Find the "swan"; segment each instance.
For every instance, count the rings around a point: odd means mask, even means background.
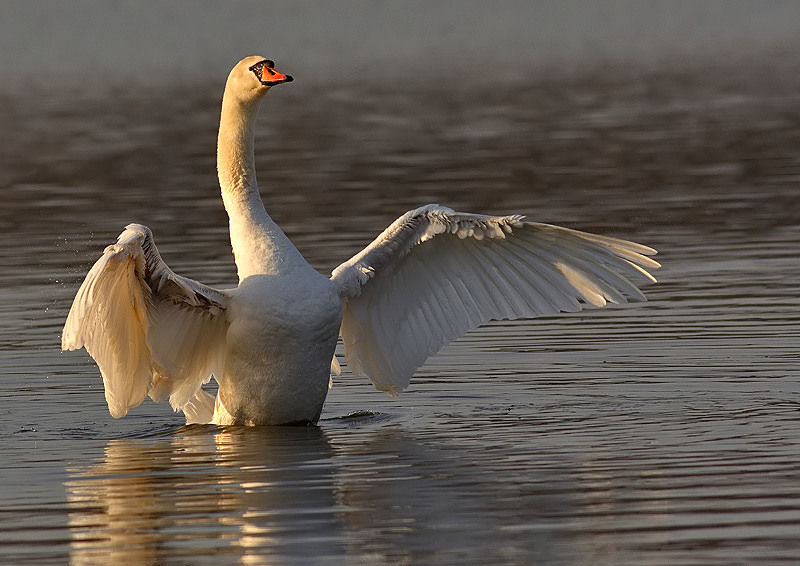
[[[276,70],[273,62],[256,55],[241,60],[230,72],[224,89],[217,147],[218,175],[239,282],[235,289],[218,290],[174,273],[163,261],[149,227],[130,223],[94,264],[76,293],[62,332],[62,350],[85,348],[100,368],[110,415],[119,419],[149,396],[156,402],[168,398],[173,410],[184,412],[187,423],[270,425],[317,422],[338,363],[334,352],[340,335],[349,369],[366,375],[377,389],[395,396],[406,387],[414,371],[448,342],[490,320],[535,317],[646,298],[632,280],[656,281],[648,271],[659,267],[652,248],[632,242],[529,221],[520,215],[494,216],[458,212],[432,203],[403,214],[360,252],[334,269],[329,279],[313,269],[269,215],[259,194],[254,163],[254,125],[262,97],[273,87],[293,78]],[[216,397],[201,388],[213,376],[219,385]]]

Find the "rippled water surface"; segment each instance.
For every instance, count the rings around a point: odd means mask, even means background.
[[[8,564],[697,564],[791,564],[800,556],[800,157],[800,96],[795,73],[776,78],[755,64],[727,72],[602,73],[446,89],[352,84],[324,91],[296,82],[267,96],[257,131],[258,169],[268,209],[314,265],[326,274],[407,209],[434,201],[462,210],[527,214],[537,220],[638,240],[660,249],[659,284],[646,287],[649,303],[526,321],[496,322],[467,335],[421,367],[406,394],[391,400],[346,371],[334,382],[319,427],[262,429],[185,427],[167,406],[146,402],[119,422],[108,416],[97,368],[84,353],[59,353],[60,329],[76,287],[93,260],[130,220],[149,224],[167,262],[177,272],[216,286],[235,283],[224,214],[215,181],[214,148],[220,86],[139,92],[131,89],[68,97],[3,95],[12,142],[0,148],[0,431],[5,439],[0,467],[0,557]]]

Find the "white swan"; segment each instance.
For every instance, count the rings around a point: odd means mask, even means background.
[[[218,173],[239,279],[238,288],[220,291],[175,274],[162,260],[148,227],[131,223],[94,265],[76,294],[62,333],[63,350],[85,348],[100,367],[110,414],[120,418],[148,396],[157,401],[168,397],[173,408],[185,412],[187,422],[260,425],[318,421],[329,386],[331,370],[338,367],[333,353],[341,333],[350,370],[367,375],[377,389],[395,394],[407,386],[411,375],[429,356],[466,331],[493,319],[510,319],[581,310],[582,302],[595,306],[646,299],[630,279],[656,280],[644,269],[660,267],[650,257],[656,250],[635,243],[527,221],[520,216],[496,217],[456,212],[436,204],[406,212],[357,255],[337,267],[329,280],[313,269],[265,211],[255,179],[253,129],[262,96],[274,85],[292,80],[274,69],[273,62],[254,56],[240,61],[229,74],[223,98],[218,143]],[[216,399],[200,387],[213,376],[220,385]]]

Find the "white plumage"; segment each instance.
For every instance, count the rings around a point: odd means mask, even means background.
[[[368,376],[377,389],[396,395],[407,386],[414,371],[443,346],[472,328],[494,319],[513,319],[581,310],[583,304],[595,306],[645,299],[633,280],[656,281],[647,271],[660,265],[649,257],[656,251],[640,244],[523,220],[520,215],[500,217],[460,213],[439,205],[427,205],[402,215],[361,252],[335,269],[329,280],[313,270],[265,211],[254,176],[253,127],[262,96],[274,85],[291,80],[261,57],[248,57],[234,67],[225,86],[218,144],[218,168],[223,200],[230,219],[231,240],[240,280],[237,289],[219,291],[173,273],[160,257],[149,228],[131,223],[95,264],[78,291],[64,327],[62,346],[65,351],[85,347],[101,369],[110,413],[119,418],[149,396],[157,401],[168,397],[173,408],[184,412],[188,421],[224,424],[280,424],[318,420],[333,371],[339,370],[333,353],[340,332],[349,369]],[[213,376],[220,385],[216,399],[201,388]]]
[[[143,401],[148,394],[156,401],[169,397],[172,407],[185,410],[189,422],[209,422],[213,408],[199,386],[208,381],[212,375],[220,375],[223,367],[225,338],[228,325],[225,312],[230,299],[228,295],[174,274],[159,256],[148,227],[131,223],[119,237],[117,243],[108,247],[90,271],[78,292],[66,321],[62,337],[62,348],[67,351],[84,347],[97,362],[104,380],[106,399],[112,416],[119,418]]]
[[[645,255],[655,251],[642,245],[544,224],[525,222],[522,216],[496,217],[459,213],[438,205],[429,205],[406,213],[358,255],[334,269],[332,280],[346,301],[341,332],[350,369],[367,375],[378,389],[395,394],[406,387],[413,372],[431,355],[461,334],[493,319],[514,319],[581,310],[581,301],[599,308],[608,303],[626,303],[626,294],[635,300],[646,300],[629,278],[655,279],[641,267],[658,268],[658,264]]]

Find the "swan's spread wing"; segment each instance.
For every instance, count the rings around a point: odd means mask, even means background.
[[[103,255],[93,266],[77,293],[63,330],[62,349],[69,350],[84,347],[97,363],[103,377],[110,414],[117,419],[142,402],[148,394],[156,401],[167,397],[175,410],[184,409],[188,418],[199,421],[204,419],[209,403],[200,388],[223,365],[227,296],[221,292],[174,273],[163,261],[154,243],[150,230],[143,225],[131,224],[119,237],[116,244],[107,247]]]
[[[430,205],[405,213],[364,250],[334,270],[331,280],[336,284],[345,303],[341,332],[348,364],[353,371],[367,374],[378,389],[394,394],[406,387],[413,372],[431,355],[463,333],[493,319],[513,319],[581,310],[583,303],[594,306],[646,299],[631,279],[655,280],[644,268],[659,268],[659,264],[647,256],[657,253],[653,249],[634,243],[544,224],[525,222],[521,216],[494,217],[461,213],[436,205]]]

